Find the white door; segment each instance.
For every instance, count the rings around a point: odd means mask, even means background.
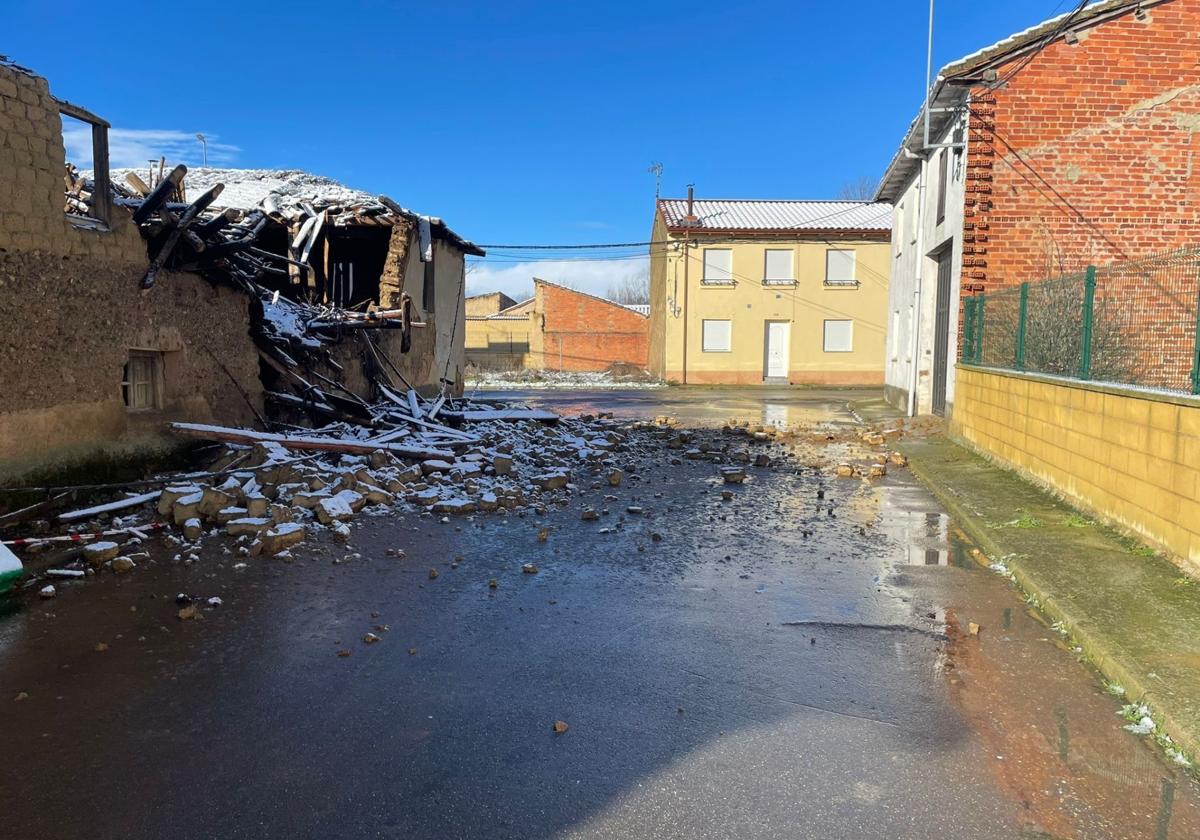
[[[790,322],[784,321],[769,321],[766,325],[766,355],[765,378],[777,378],[784,379],[788,378],[790,334]]]

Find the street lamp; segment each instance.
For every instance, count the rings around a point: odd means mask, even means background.
[[[208,168],[207,157],[207,141],[203,133],[196,133],[196,139],[202,144],[203,156],[203,164],[204,168]]]

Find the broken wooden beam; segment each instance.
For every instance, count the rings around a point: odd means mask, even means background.
[[[382,443],[352,439],[343,439],[323,437],[288,437],[280,434],[262,433],[249,430],[190,423],[171,423],[171,429],[179,434],[200,439],[249,445],[260,443],[275,443],[289,450],[334,452],[353,454],[368,454],[377,450],[383,450],[403,458],[414,460],[443,460],[454,461],[455,455],[451,450],[406,445],[388,442]]]
[[[157,499],[161,494],[162,490],[155,490],[150,492],[132,496],[115,501],[103,504],[64,513],[58,516],[59,521],[66,522],[89,518],[93,516],[125,509],[143,504]]]

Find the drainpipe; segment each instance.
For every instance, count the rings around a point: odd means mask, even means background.
[[[917,214],[917,235],[915,261],[912,331],[910,350],[911,367],[908,400],[907,416],[915,417],[917,413],[917,390],[919,378],[919,360],[918,355],[920,348],[921,300],[925,260],[924,247],[926,194],[927,190],[928,153],[917,155],[904,146],[903,151],[906,158],[921,160],[918,181]]]

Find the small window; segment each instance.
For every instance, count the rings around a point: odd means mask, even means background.
[[[162,353],[143,351],[130,351],[128,360],[124,368],[122,387],[123,401],[130,411],[153,410],[162,408]]]
[[[795,281],[793,266],[793,251],[789,249],[765,249],[764,282],[768,284],[789,284]]]
[[[108,124],[85,110],[66,103],[59,103],[63,140],[66,153],[64,176],[64,210],[67,216],[82,226],[105,228],[109,221],[110,191],[109,181]],[[91,170],[90,176],[83,176],[86,170]]]
[[[947,189],[949,177],[949,166],[950,154],[948,149],[944,149],[940,152],[939,175],[939,180],[937,200],[937,224],[941,224],[945,219],[947,199]]]
[[[702,320],[702,351],[707,352],[731,352],[731,320]]]
[[[435,281],[435,263],[431,253],[430,259],[423,263],[424,272],[423,279],[422,302],[425,313],[433,313],[435,309],[436,286]]]
[[[703,263],[704,271],[702,280],[706,283],[723,284],[732,284],[732,249],[703,249]]]
[[[825,284],[830,285],[856,285],[855,273],[856,259],[856,252],[852,250],[829,249],[827,253],[827,266]]]
[[[849,320],[824,320],[824,352],[852,352],[853,336],[853,322]]]

